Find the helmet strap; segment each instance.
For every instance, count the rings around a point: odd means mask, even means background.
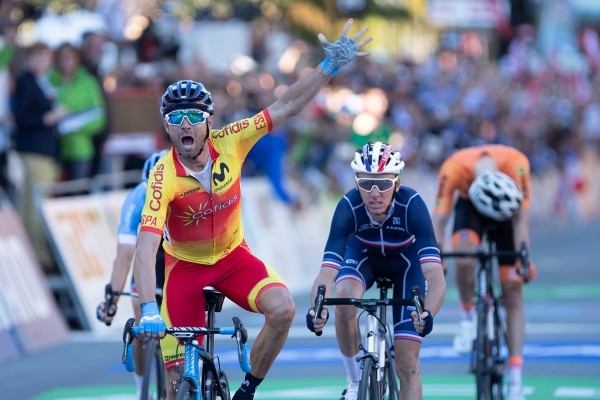
[[[206,124],[206,134],[201,148],[199,152],[192,158],[195,159],[201,155],[203,151],[207,140],[209,135],[209,131],[208,124]]]

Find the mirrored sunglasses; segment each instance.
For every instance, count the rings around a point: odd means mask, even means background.
[[[380,192],[385,192],[395,187],[395,183],[398,181],[398,177],[392,178],[375,178],[377,179],[369,178],[360,178],[356,177],[356,182],[359,188],[365,192],[370,193],[375,187]]]
[[[189,123],[192,125],[196,125],[206,121],[210,114],[201,110],[193,109],[187,109],[185,110],[176,110],[168,113],[164,117],[168,124],[177,126],[181,126],[183,124],[184,118],[187,118]]]

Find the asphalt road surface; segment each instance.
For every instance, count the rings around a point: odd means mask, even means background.
[[[600,399],[600,267],[600,219],[583,225],[532,230],[532,258],[538,266],[539,277],[525,288],[527,322],[526,331],[524,382],[528,399]],[[126,372],[120,361],[122,346],[120,336],[99,338],[85,332],[73,332],[70,341],[66,344],[0,364],[0,399],[33,399],[37,400],[64,399],[134,399],[135,390],[132,375]],[[345,376],[331,326],[318,338],[305,329],[304,317],[308,302],[308,293],[296,296],[297,315],[289,340],[269,375],[260,387],[255,399],[338,399],[345,384]],[[454,353],[451,343],[459,311],[453,278],[449,275],[447,301],[436,319],[433,333],[425,340],[422,352],[422,371],[425,399],[473,399],[473,377],[467,372],[468,358]],[[226,337],[217,341],[217,349],[233,390],[237,388],[243,375],[236,363],[232,340]],[[216,322],[227,326],[233,315],[239,316],[248,328],[251,337],[256,336],[263,317],[227,305]]]

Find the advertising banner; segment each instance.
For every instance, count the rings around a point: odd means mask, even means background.
[[[65,342],[68,338],[68,329],[52,295],[20,220],[12,207],[8,204],[1,204],[0,209],[0,274],[0,337],[0,360],[16,355],[21,352],[27,353],[53,345]]]
[[[96,307],[103,298],[105,285],[109,282],[112,271],[112,266],[116,253],[116,233],[120,212],[120,208],[128,191],[122,190],[97,194],[44,199],[42,206],[43,215],[59,260],[60,265],[71,287],[71,293],[83,326],[96,332],[110,334],[115,330],[122,330],[125,322],[133,314],[126,298],[121,298],[120,309],[111,327],[107,327],[95,319]]]

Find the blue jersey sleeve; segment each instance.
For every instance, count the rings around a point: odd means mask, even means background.
[[[331,224],[329,235],[326,244],[321,266],[333,268],[339,270],[343,262],[347,241],[349,236],[356,232],[356,216],[350,202],[347,197],[343,197],[338,204],[334,212]]]
[[[416,247],[419,258],[421,264],[428,262],[436,262],[441,263],[440,252],[437,243],[430,214],[425,203],[420,195],[416,194],[410,199],[407,210],[407,228],[410,233],[414,235],[415,239],[414,246]]]
[[[138,229],[141,222],[141,217],[146,195],[146,182],[141,182],[128,194],[121,208],[121,213],[120,220],[117,232],[118,235],[117,240],[119,244],[136,244]]]

